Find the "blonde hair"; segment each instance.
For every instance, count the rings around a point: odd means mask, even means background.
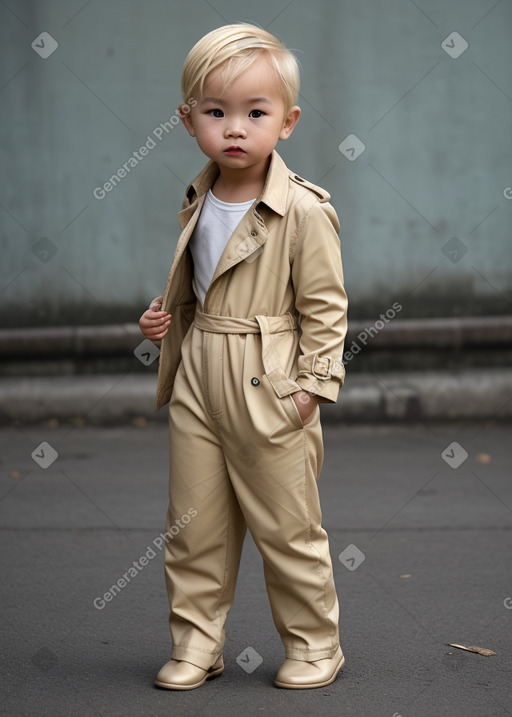
[[[212,31],[199,40],[190,51],[183,66],[181,87],[184,101],[188,101],[194,92],[202,94],[205,81],[211,72],[221,67],[225,66],[223,91],[239,75],[264,53],[270,56],[271,63],[276,73],[287,111],[297,102],[300,83],[299,66],[296,58],[275,36],[254,25],[243,23],[237,23],[220,27]]]

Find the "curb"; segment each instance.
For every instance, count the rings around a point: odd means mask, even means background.
[[[502,347],[512,345],[512,316],[499,316],[410,319],[397,318],[386,322],[367,320],[349,320],[345,351],[350,350],[352,343],[376,349],[391,348],[449,348],[479,347],[483,344]],[[137,323],[88,326],[34,327],[11,329],[0,329],[0,358],[5,359],[35,356],[39,358],[52,359],[68,356],[82,357],[89,355],[118,355],[131,354],[137,345],[143,341],[143,336]],[[378,327],[379,323],[383,324],[382,329]]]
[[[473,370],[457,372],[436,372],[432,371],[372,374],[353,374],[348,376],[336,404],[321,404],[323,423],[349,422],[353,423],[399,421],[508,420],[512,419],[512,369]],[[151,420],[167,421],[167,410],[164,406],[157,414],[154,410],[156,375],[124,374],[7,378],[0,378],[0,425],[36,423],[54,419],[82,424],[102,425],[125,422],[141,417]]]

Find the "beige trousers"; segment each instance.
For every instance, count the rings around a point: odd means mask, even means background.
[[[233,600],[244,538],[248,528],[263,559],[264,573],[273,619],[289,658],[309,661],[332,657],[339,645],[338,624],[339,611],[327,536],[322,526],[317,482],[324,456],[318,406],[304,427],[291,395],[279,397],[269,378],[283,371],[290,377],[296,361],[297,333],[286,321],[265,318],[263,331],[254,320],[225,319],[199,315],[187,333],[169,407],[170,425],[170,472],[165,569],[170,608],[170,628],[173,644],[172,657],[208,669],[225,646],[225,621]],[[277,356],[286,357],[278,371],[275,364]]]

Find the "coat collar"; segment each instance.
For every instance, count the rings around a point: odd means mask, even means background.
[[[263,203],[279,215],[285,216],[287,203],[289,170],[278,153],[273,150],[265,184],[261,194],[258,198],[257,203]],[[216,161],[211,160],[188,186],[186,192],[186,198],[191,205],[197,199],[206,194],[213,184],[220,172]]]

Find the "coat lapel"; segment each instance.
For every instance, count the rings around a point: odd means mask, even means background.
[[[273,150],[265,184],[263,190],[231,236],[222,254],[212,280],[211,285],[223,274],[237,264],[244,260],[250,261],[256,259],[266,241],[273,224],[286,213],[288,197],[288,169],[277,152]],[[177,214],[182,231],[177,244],[173,261],[165,287],[163,305],[164,310],[172,310],[175,298],[182,290],[178,268],[183,264],[185,251],[196,225],[208,191],[213,185],[219,173],[218,165],[211,160],[188,186],[185,195],[184,208]],[[175,289],[171,291],[174,278]]]
[[[264,187],[260,195],[232,234],[222,254],[212,280],[212,284],[224,273],[243,260],[251,261],[252,255],[256,259],[267,239],[272,225],[282,217],[286,211],[288,192],[288,169],[279,155],[274,149]]]

